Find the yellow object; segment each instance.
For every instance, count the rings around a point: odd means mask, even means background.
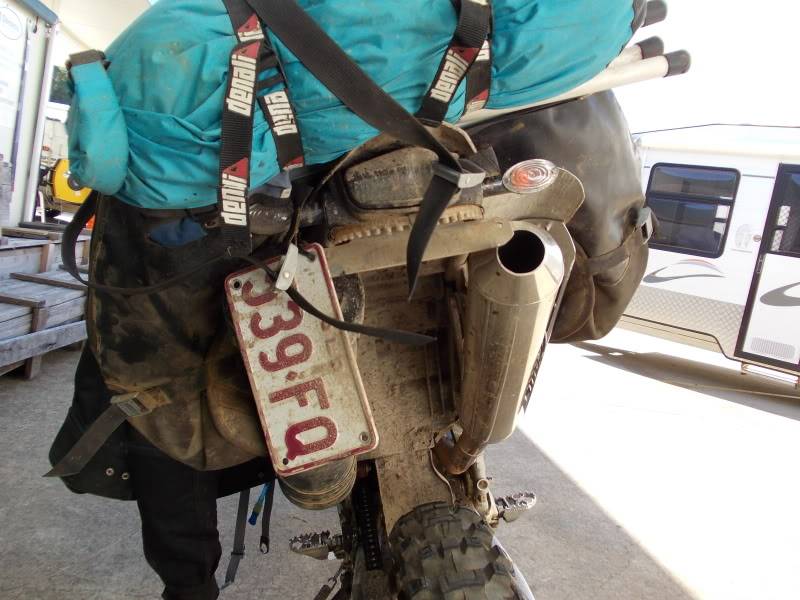
[[[52,186],[53,200],[57,202],[66,202],[71,204],[80,205],[85,201],[91,192],[90,188],[81,187],[72,177],[69,168],[69,161],[66,159],[59,159],[54,166],[52,174]]]

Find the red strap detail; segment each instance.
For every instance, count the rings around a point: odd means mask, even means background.
[[[255,13],[238,29],[238,33],[241,34],[253,32],[259,30],[261,26],[258,18]]]
[[[256,60],[259,54],[260,42],[254,42],[246,46],[235,52],[234,54]]]
[[[224,170],[224,173],[228,175],[243,178],[247,178],[249,174],[249,158],[244,158],[239,161]]]

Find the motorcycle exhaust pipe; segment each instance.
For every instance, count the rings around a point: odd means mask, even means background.
[[[322,510],[335,506],[344,500],[350,493],[356,480],[357,462],[355,457],[348,457],[299,474],[285,477],[278,477],[278,482],[285,497],[298,507],[308,510]]]
[[[474,254],[469,257],[466,314],[462,325],[464,334],[461,396],[457,406],[462,433],[454,445],[445,444],[443,439],[436,447],[436,455],[450,474],[462,474],[473,464],[488,444],[502,441],[512,434],[532,377],[535,363],[545,342],[549,324],[565,271],[563,254],[554,238],[545,229],[523,222],[514,222],[514,236],[507,244],[495,250]]]

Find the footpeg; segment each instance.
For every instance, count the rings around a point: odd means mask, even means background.
[[[498,517],[509,523],[516,520],[536,504],[536,495],[531,492],[521,492],[510,495],[496,498],[495,501],[498,511]]]
[[[318,560],[331,560],[344,558],[345,552],[343,543],[344,539],[341,534],[331,535],[330,531],[324,531],[316,533],[309,533],[300,535],[295,537],[290,540],[290,551]]]

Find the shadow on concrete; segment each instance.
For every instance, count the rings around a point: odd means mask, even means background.
[[[497,446],[490,447],[487,456],[488,472],[494,477],[493,490],[499,495],[515,491],[530,490],[537,494],[537,504],[531,511],[512,524],[502,524],[498,531],[498,538],[525,575],[537,600],[636,600],[655,599],[688,600],[694,598],[616,522],[521,431],[517,431],[510,439]],[[664,517],[654,513],[653,519]]]
[[[588,358],[607,365],[669,384],[773,414],[800,421],[800,391],[790,384],[756,375],[745,375],[728,368],[655,352],[639,353],[594,343],[575,343],[574,346],[590,353]]]
[[[69,404],[77,353],[55,352],[45,358],[41,377],[29,383],[16,378],[0,378],[0,529],[1,598],[49,600],[131,600],[158,598],[162,587],[143,559],[135,504],[70,494],[60,482],[41,479],[48,467],[46,452]],[[527,489],[537,492],[540,501],[530,514],[500,528],[498,536],[529,581],[538,600],[630,600],[654,599],[689,600],[691,596],[579,487],[520,431],[508,441],[489,450],[488,464],[497,494]],[[315,513],[298,510],[278,496],[273,516],[273,550],[266,558],[258,555],[258,528],[248,528],[248,550],[235,585],[224,592],[225,600],[252,600],[270,598],[310,600],[339,565],[292,555],[288,550],[289,537],[307,531],[338,528],[335,511]],[[220,502],[219,517],[224,557],[217,576],[222,578],[230,549],[236,502],[233,496]]]

